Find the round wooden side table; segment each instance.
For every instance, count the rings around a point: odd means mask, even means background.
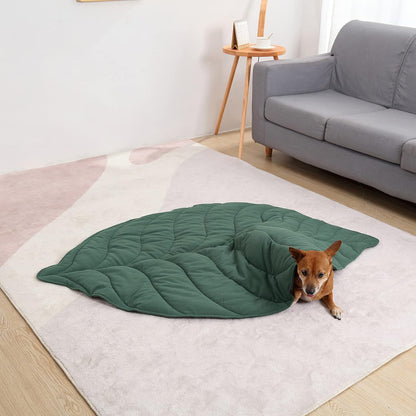
[[[255,44],[250,44],[249,46],[243,49],[234,49],[230,46],[223,46],[223,52],[234,56],[234,60],[228,82],[226,88],[222,105],[215,131],[215,135],[217,135],[219,130],[226,104],[233,80],[235,72],[240,57],[247,57],[243,101],[243,103],[240,132],[240,139],[238,156],[241,160],[242,154],[247,106],[249,86],[250,82],[251,64],[253,57],[273,57],[276,61],[279,56],[285,54],[286,50],[284,47],[276,45],[269,49],[260,50],[255,48]]]

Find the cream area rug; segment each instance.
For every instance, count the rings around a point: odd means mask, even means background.
[[[305,415],[400,353],[415,345],[416,336],[415,269],[416,238],[408,234],[316,194],[252,167],[244,162],[213,151],[192,142],[181,142],[19,173],[0,176],[1,253],[0,285],[80,392],[99,415],[178,415],[254,416],[259,415]],[[229,201],[264,203],[296,210],[304,214],[337,225],[372,235],[380,240],[379,246],[367,250],[344,270],[336,272],[334,294],[336,303],[344,309],[343,320],[335,320],[319,302],[300,303],[279,314],[258,318],[235,320],[205,319],[172,319],[126,312],[67,288],[39,281],[34,277],[40,269],[58,262],[65,253],[90,235],[112,225],[148,214],[196,204]]]

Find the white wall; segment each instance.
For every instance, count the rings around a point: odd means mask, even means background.
[[[124,0],[94,3],[79,3],[74,0],[20,0],[1,2],[0,14],[0,173],[47,165],[159,143],[213,133],[233,57],[222,54],[221,47],[231,41],[232,20],[248,19],[252,41],[256,35],[260,0]],[[287,58],[316,53],[320,0],[269,0],[265,33],[276,32],[273,41],[287,48]],[[244,69],[244,62],[239,64],[221,130],[239,129]]]

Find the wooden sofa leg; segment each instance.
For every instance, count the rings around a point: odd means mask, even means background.
[[[273,149],[269,147],[265,146],[265,151],[266,157],[271,157],[272,155],[272,151]]]

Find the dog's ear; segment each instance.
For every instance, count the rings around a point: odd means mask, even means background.
[[[291,247],[289,247],[289,251],[294,259],[298,262],[306,255],[305,251]]]
[[[328,257],[332,259],[332,258],[336,253],[339,249],[343,241],[339,240],[335,242],[329,247],[329,248],[325,250],[325,252],[328,256]]]

